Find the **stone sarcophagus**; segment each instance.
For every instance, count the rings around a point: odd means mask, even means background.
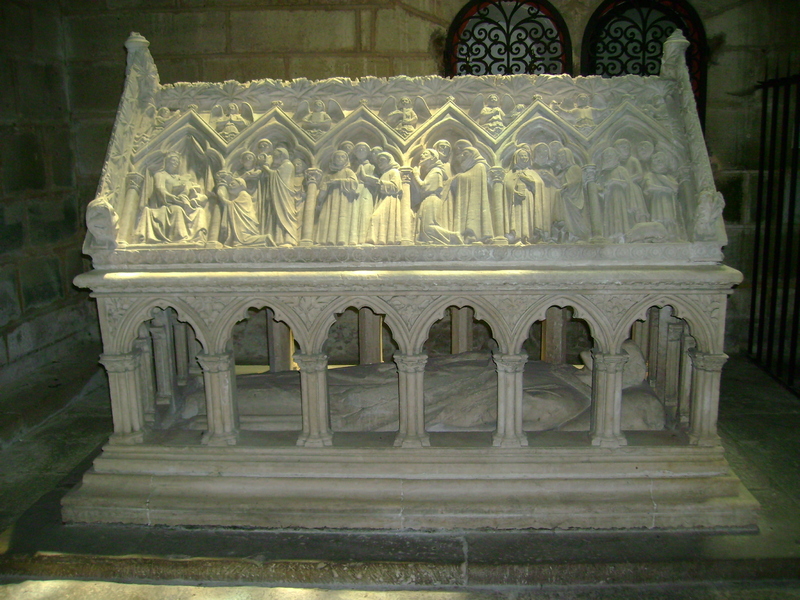
[[[299,80],[161,85],[145,40],[134,33],[128,41],[127,79],[97,197],[88,208],[85,250],[95,267],[75,280],[97,298],[115,432],[80,486],[63,499],[63,516],[70,521],[294,527],[449,528],[669,528],[750,526],[758,506],[728,467],[716,430],[726,299],[741,275],[721,264],[725,230],[683,56],[687,42],[678,34],[666,41],[660,76],[606,79],[547,76]],[[240,328],[262,314],[268,369],[245,368]],[[349,361],[335,357],[344,342],[358,349]]]

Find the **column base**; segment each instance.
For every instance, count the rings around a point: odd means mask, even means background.
[[[430,440],[428,435],[413,436],[409,436],[398,434],[393,443],[394,447],[411,448],[430,447]]]
[[[329,447],[333,445],[332,439],[332,435],[316,436],[305,436],[301,435],[298,439],[296,444],[297,446],[317,448],[322,447]]]
[[[689,444],[694,446],[709,447],[721,446],[721,438],[715,434],[710,434],[698,435],[689,433]]]
[[[314,245],[314,244],[313,240],[300,240],[300,241],[297,246],[304,247],[309,247]]]
[[[524,433],[521,435],[513,435],[501,436],[497,434],[493,434],[493,447],[510,448],[528,447],[529,443],[526,435]]]
[[[108,443],[112,445],[132,445],[144,443],[144,431],[136,431],[138,432],[124,433],[115,433],[110,436]]]
[[[604,448],[617,448],[627,446],[627,439],[621,435],[619,436],[591,437],[591,445],[594,446]]]
[[[509,245],[509,241],[506,237],[502,236],[497,236],[499,237],[494,237],[491,241],[492,246],[493,245]]]
[[[238,432],[220,433],[216,433],[204,432],[201,438],[201,444],[209,446],[231,446],[236,445],[238,438]]]

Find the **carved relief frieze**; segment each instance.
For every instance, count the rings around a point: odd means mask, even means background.
[[[678,40],[666,45],[664,77],[576,78],[552,76],[378,78],[237,82],[160,85],[145,39],[138,37],[129,42],[132,62],[104,173],[104,192],[87,216],[93,220],[86,247],[91,254],[134,252],[148,247],[162,251],[178,247],[208,250],[311,247],[319,254],[327,246],[362,248],[373,246],[469,247],[470,254],[479,254],[477,246],[688,244],[697,241],[715,244],[725,237],[720,223],[723,203],[697,154],[702,138],[695,129],[684,97]],[[202,258],[200,262],[216,262],[213,253]],[[300,261],[300,252],[286,254]]]

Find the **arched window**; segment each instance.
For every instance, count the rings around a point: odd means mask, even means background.
[[[570,72],[572,59],[571,45],[567,28],[562,18],[549,2],[528,0],[472,0],[457,15],[450,28],[446,42],[445,59],[447,75],[478,75],[495,74],[506,75],[522,73],[533,74],[554,74]]]
[[[659,73],[663,43],[676,28],[680,28],[690,44],[687,54],[690,76],[702,121],[704,115],[707,59],[708,54],[705,33],[701,20],[693,8],[684,0],[605,0],[591,17],[584,33],[582,48],[581,68],[583,75],[596,75],[611,76],[627,74],[655,75]]]

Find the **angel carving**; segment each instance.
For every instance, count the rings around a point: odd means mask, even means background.
[[[592,128],[596,125],[594,117],[595,110],[591,103],[591,99],[589,94],[583,93],[578,94],[573,103],[573,108],[565,108],[564,103],[556,100],[552,101],[550,107],[555,112],[559,112],[565,115],[570,115],[576,128]]]
[[[485,102],[482,94],[477,94],[470,108],[470,117],[493,136],[495,137],[503,131],[508,123],[516,117],[514,100],[509,94],[503,94],[502,103],[499,94],[493,93],[488,95]]]
[[[418,96],[414,100],[412,106],[412,100],[408,97],[401,97],[398,102],[394,97],[390,97],[385,100],[379,112],[379,116],[391,126],[396,131],[402,136],[406,137],[414,131],[420,121],[424,122],[432,115],[425,101],[422,97]]]
[[[317,139],[330,130],[334,123],[338,122],[344,118],[344,114],[341,107],[336,100],[330,99],[326,107],[325,103],[321,99],[317,99],[310,102],[304,100],[299,104],[298,109],[294,115],[294,119],[309,135],[313,139]]]
[[[228,104],[227,108],[220,105],[216,105],[212,108],[211,115],[211,125],[220,135],[226,142],[230,142],[242,131],[254,121],[253,111],[251,105],[246,102],[242,102],[241,107],[235,103]]]

